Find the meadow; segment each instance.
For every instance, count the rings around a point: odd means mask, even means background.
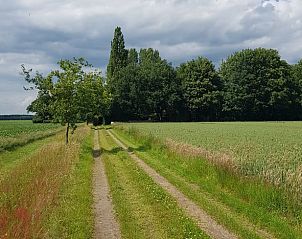
[[[301,173],[302,169],[302,122],[225,122],[221,123],[143,123],[125,124],[124,127],[132,127],[146,134],[151,134],[156,137],[163,139],[174,148],[197,153],[219,163],[233,168],[244,175],[260,177],[276,185],[289,189],[297,196],[301,197],[302,193],[302,177]]]

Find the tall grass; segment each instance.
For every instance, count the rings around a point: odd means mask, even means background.
[[[45,221],[45,238],[58,238],[62,239],[65,238],[72,239],[70,238],[81,239],[92,238],[94,222],[94,218],[92,204],[93,204],[92,185],[92,169],[94,162],[92,153],[93,145],[92,138],[90,133],[85,138],[81,146],[79,158],[72,167],[72,169],[67,179],[64,183],[59,193],[58,197],[51,212],[49,217]]]
[[[86,128],[80,128],[72,138],[72,142],[66,147],[63,137],[57,142],[53,142],[46,145],[37,152],[32,155],[29,159],[13,168],[0,183],[0,238],[37,238],[43,236],[43,218],[46,216],[51,204],[55,201],[63,181],[67,177],[72,165],[78,158],[80,145],[85,135]]]

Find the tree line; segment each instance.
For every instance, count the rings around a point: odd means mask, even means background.
[[[37,98],[28,106],[27,110],[34,113],[33,122],[59,122],[66,126],[66,141],[68,142],[69,130],[73,131],[76,127],[76,123],[82,121],[91,122],[98,124],[114,121],[139,121],[143,120],[162,121],[222,121],[291,120],[302,120],[302,60],[292,66],[281,58],[277,50],[261,48],[253,49],[245,49],[234,53],[221,63],[218,70],[208,58],[200,57],[174,67],[166,60],[161,58],[159,51],[150,48],[146,49],[126,49],[124,38],[121,28],[116,27],[111,45],[110,57],[105,78],[100,71],[94,69],[84,58],[78,58],[58,61],[58,70],[52,70],[45,76],[38,72],[33,73],[31,69],[27,69],[22,64],[22,74],[29,86],[25,87],[26,90],[38,90]]]
[[[0,115],[0,120],[31,120],[33,119],[33,115],[20,115],[16,114],[18,115]]]
[[[161,58],[158,50],[148,49],[142,49],[138,52],[134,49],[125,50],[125,43],[121,28],[117,27],[111,45],[110,60],[107,69],[107,82],[112,96],[111,117],[117,121],[140,120],[173,121],[222,121],[227,120],[234,121],[238,120],[245,121],[268,120],[300,120],[302,116],[302,100],[301,96],[302,86],[302,59],[294,66],[281,59],[277,50],[261,48],[253,49],[245,49],[234,53],[222,62],[218,70],[215,69],[215,65],[209,59],[202,57],[186,62],[175,68],[165,60]]]

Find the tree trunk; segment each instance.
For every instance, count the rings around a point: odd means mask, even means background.
[[[69,140],[68,141],[69,133],[69,127],[70,127],[68,122],[66,130],[66,144],[68,144]]]
[[[158,115],[159,117],[159,121],[162,122],[162,113],[161,111]]]

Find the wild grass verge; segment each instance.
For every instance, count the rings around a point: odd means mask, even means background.
[[[120,138],[145,161],[174,184],[189,197],[196,202],[206,210],[221,223],[235,231],[244,238],[258,238],[255,236],[246,234],[245,229],[251,230],[250,226],[257,225],[262,229],[266,229],[271,232],[278,238],[302,238],[301,221],[301,206],[287,192],[257,178],[247,177],[241,175],[231,167],[211,162],[197,155],[191,155],[183,153],[161,140],[150,135],[143,134],[133,129],[124,129],[119,127],[114,129]],[[249,222],[243,223],[246,218]],[[175,148],[180,149],[179,145]],[[243,227],[241,224],[247,224]],[[224,215],[228,215],[227,219]]]
[[[115,210],[120,223],[122,237],[131,239],[142,238],[140,239],[155,238],[209,238],[195,224],[191,219],[184,215],[184,213],[178,206],[175,200],[172,198],[145,173],[138,166],[128,155],[125,151],[121,150],[113,141],[111,137],[104,130],[100,130],[100,140],[102,153],[101,156],[104,161],[109,182]]]
[[[6,174],[10,172],[13,168],[20,164],[25,163],[26,160],[30,159],[32,155],[42,148],[43,146],[52,142],[60,140],[62,138],[62,134],[58,132],[58,134],[42,139],[27,144],[21,147],[19,147],[11,151],[7,151],[3,152],[0,153],[0,181],[4,178]]]
[[[46,238],[58,238],[79,239],[92,238],[94,221],[92,206],[93,202],[92,187],[92,174],[93,162],[94,164],[92,153],[93,145],[91,133],[86,136],[86,137],[80,149],[80,153],[78,161],[73,165],[71,171],[59,193],[58,198],[54,204],[54,207],[49,218],[45,222]]]
[[[44,146],[23,163],[19,164],[6,174],[0,184],[0,238],[12,238],[16,239],[39,238],[44,234],[43,221],[48,215],[51,206],[57,198],[62,184],[68,177],[71,168],[78,158],[80,144],[84,138],[86,129],[83,127],[78,129],[76,133],[72,136],[72,143],[66,146],[63,137],[57,142],[52,142]]]

